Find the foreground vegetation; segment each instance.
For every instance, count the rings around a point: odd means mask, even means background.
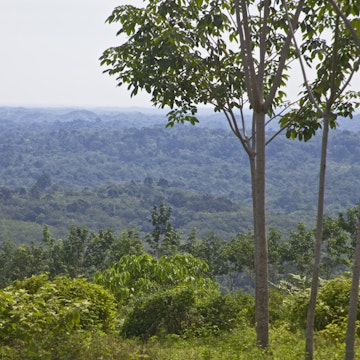
[[[161,258],[157,261],[148,255],[142,256],[128,256],[106,272],[99,275],[97,282],[104,282],[101,286],[83,278],[57,277],[50,281],[46,273],[19,281],[0,291],[0,354],[2,359],[181,359],[289,359],[300,359],[304,357],[304,327],[308,289],[293,284],[292,289],[271,289],[270,307],[271,321],[270,346],[265,350],[256,346],[253,313],[254,298],[242,292],[221,295],[217,289],[217,284],[204,274],[193,276],[200,268],[206,271],[206,264],[188,255]],[[317,308],[316,359],[343,359],[346,322],[346,312],[350,282],[346,276],[323,282],[319,296],[321,305]],[[107,273],[113,281],[111,286],[102,277]],[[356,338],[357,356],[360,356],[360,339]],[[177,274],[178,264],[182,264],[181,274]],[[139,269],[136,277],[132,271],[135,266]],[[149,273],[150,268],[157,271]]]
[[[270,296],[270,346],[265,350],[257,347],[254,323],[254,300],[252,287],[253,261],[253,241],[251,233],[239,233],[227,242],[214,233],[206,237],[198,237],[195,230],[184,240],[173,226],[171,208],[163,204],[154,207],[151,216],[151,230],[145,235],[130,229],[117,234],[110,230],[102,230],[97,233],[90,232],[86,227],[72,226],[66,238],[58,239],[53,237],[48,226],[44,226],[42,244],[22,245],[9,241],[2,243],[0,255],[0,355],[2,359],[181,359],[304,359],[305,326],[309,294],[309,281],[313,231],[300,224],[285,237],[275,229],[269,230],[271,287]],[[356,209],[349,210],[335,218],[329,217],[325,220],[322,277],[328,280],[322,280],[316,316],[316,359],[341,359],[344,355],[347,314],[351,281],[350,274],[356,224]],[[357,356],[360,356],[360,337],[356,337]]]

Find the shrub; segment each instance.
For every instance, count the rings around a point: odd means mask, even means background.
[[[55,358],[59,359],[74,358],[90,340],[93,333],[98,332],[115,332],[117,324],[116,304],[113,296],[101,286],[87,282],[84,278],[71,279],[67,277],[59,277],[50,282],[46,273],[15,282],[15,283],[0,292],[0,345],[10,349],[21,358],[33,359],[42,358]]]
[[[123,256],[119,261],[110,268],[101,273],[95,275],[94,281],[110,290],[115,296],[119,304],[128,304],[142,296],[147,296],[162,290],[171,289],[178,286],[195,287],[205,293],[211,293],[218,290],[218,284],[208,276],[208,265],[203,261],[188,254],[171,256],[163,256],[157,259],[147,254],[138,256],[134,255]]]
[[[168,334],[181,334],[191,321],[197,321],[193,317],[197,315],[195,312],[195,294],[193,289],[183,287],[163,291],[144,297],[135,303],[133,308],[125,320],[122,331],[128,337],[136,336],[145,339],[155,335]]]
[[[208,266],[201,260],[187,254],[186,255],[164,256],[157,260],[149,255],[133,256],[125,256],[111,268],[102,273],[98,273],[95,278],[96,282],[109,288],[115,295],[121,307],[120,312],[123,319],[122,333],[129,337],[135,336],[145,339],[155,335],[172,334],[201,335],[232,329],[240,313],[247,322],[253,323],[253,299],[250,295],[238,294],[234,296],[221,296],[217,282],[207,276]]]
[[[351,283],[351,279],[344,276],[330,280],[323,281],[319,290],[316,309],[315,320],[315,329],[318,331],[323,330],[332,324],[341,323],[347,316]],[[305,329],[308,303],[309,299],[308,290],[306,290],[288,298],[289,302],[289,318],[294,324],[298,324]],[[359,303],[358,320],[360,320],[360,301]]]

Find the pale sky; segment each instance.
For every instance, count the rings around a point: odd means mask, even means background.
[[[147,96],[138,96],[131,99],[126,87],[120,88],[116,86],[115,78],[102,73],[105,68],[100,67],[99,58],[104,50],[119,43],[115,35],[119,26],[105,24],[105,20],[116,6],[128,3],[137,4],[143,4],[142,0],[0,0],[0,105],[31,106],[77,106],[81,107],[100,106],[151,106]]]
[[[144,93],[131,98],[126,86],[120,88],[116,86],[115,78],[103,73],[104,68],[100,66],[99,58],[104,50],[121,42],[115,36],[120,25],[110,25],[104,22],[116,6],[127,4],[142,5],[144,0],[0,0],[0,105],[19,106],[66,106],[89,107],[105,106],[118,107],[150,107],[149,95]],[[299,88],[287,88],[288,93],[298,94]],[[356,87],[359,88],[360,81],[356,81]],[[294,72],[300,76],[299,70]],[[300,83],[298,81],[288,83]]]

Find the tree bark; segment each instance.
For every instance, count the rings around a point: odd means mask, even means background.
[[[254,260],[255,258],[255,315],[257,338],[258,345],[261,347],[267,347],[269,340],[269,312],[268,305],[269,301],[268,286],[268,247],[266,235],[265,206],[265,147],[266,143],[265,138],[265,112],[254,112],[254,123],[256,128],[255,139],[256,137],[255,167],[253,183],[253,204],[254,214],[253,212],[254,222],[255,252]]]
[[[314,328],[315,322],[316,302],[319,284],[321,257],[322,234],[323,230],[324,199],[325,195],[325,180],[326,170],[327,150],[329,127],[329,114],[325,114],[323,124],[324,124],[322,140],[321,157],[320,165],[318,199],[316,234],[314,256],[314,263],[310,297],[307,315],[306,332],[306,360],[313,360],[313,350]]]
[[[358,207],[358,218],[356,239],[356,243],[354,259],[354,264],[352,282],[350,294],[349,308],[348,313],[348,321],[347,326],[346,339],[345,360],[353,360],[355,356],[354,348],[355,342],[356,327],[357,313],[359,290],[360,268],[360,201]]]

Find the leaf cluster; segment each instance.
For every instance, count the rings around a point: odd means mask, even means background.
[[[101,286],[87,282],[84,278],[71,279],[67,277],[57,277],[51,282],[45,273],[16,282],[12,285],[0,291],[0,346],[6,348],[11,348],[15,354],[22,358],[34,359],[45,358],[65,358],[66,355],[76,358],[86,346],[93,333],[100,332],[115,333],[117,327],[116,304],[113,296]],[[75,348],[73,340],[77,342]]]
[[[246,78],[253,75],[254,70],[245,59],[245,54],[251,57],[257,76],[261,77],[263,84],[262,88],[266,98],[270,92],[274,82],[278,83],[280,89],[284,87],[289,77],[287,73],[289,67],[284,58],[288,56],[282,49],[288,45],[288,31],[287,14],[295,15],[296,3],[290,2],[286,8],[276,1],[266,5],[263,1],[256,7],[249,4],[244,5],[248,14],[244,23],[244,30],[239,28],[235,12],[235,7],[227,1],[219,0],[194,1],[190,0],[173,1],[163,0],[152,0],[142,7],[127,5],[116,7],[107,21],[121,25],[117,35],[121,37],[122,44],[106,49],[100,59],[101,65],[106,67],[105,72],[115,77],[118,85],[127,85],[133,97],[142,89],[151,94],[151,100],[155,106],[171,108],[168,117],[168,125],[173,126],[175,122],[183,123],[187,121],[193,124],[197,122],[195,115],[198,104],[211,104],[216,111],[230,112],[234,109],[241,109],[248,100]],[[286,103],[286,93],[279,89],[273,98],[270,113],[277,107]],[[243,30],[248,41],[245,45],[241,40]],[[294,57],[294,50],[290,44],[289,58]],[[267,13],[265,21],[262,11]],[[285,70],[279,73],[279,67]]]

